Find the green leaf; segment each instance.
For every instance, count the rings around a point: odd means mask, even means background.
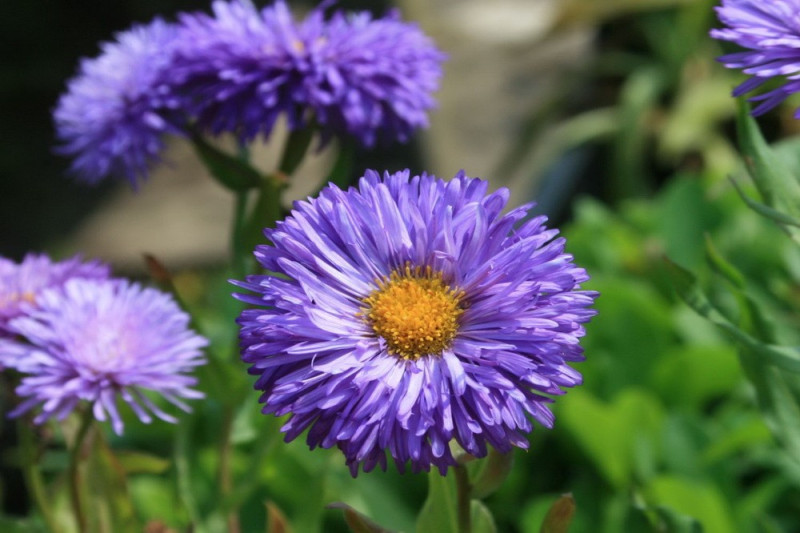
[[[185,417],[178,425],[174,442],[174,448],[178,493],[180,499],[188,514],[194,531],[198,533],[207,533],[207,529],[203,524],[196,496],[193,490],[194,483],[191,469],[193,464],[194,448],[194,440],[191,436],[193,417]]]
[[[571,492],[563,495],[557,500],[553,504],[548,511],[540,528],[540,533],[567,533],[576,510],[576,504]]]
[[[652,375],[652,382],[663,398],[671,398],[672,405],[682,405],[702,410],[709,401],[729,394],[742,384],[743,377],[735,347],[724,343],[702,345],[695,343],[681,345],[664,353],[663,357],[657,359]],[[698,320],[694,314],[694,321]]]
[[[737,289],[744,289],[746,284],[744,276],[718,252],[709,235],[705,234],[705,248],[706,258],[708,262],[715,271],[722,276]]]
[[[694,518],[680,513],[668,507],[658,506],[655,511],[662,522],[660,531],[667,533],[703,533],[703,528],[699,522]]]
[[[479,500],[471,500],[471,533],[497,533],[497,528],[490,510]]]
[[[7,533],[43,533],[47,531],[43,524],[41,524],[31,519],[26,519],[0,515],[0,531]]]
[[[171,464],[169,460],[148,453],[130,450],[125,450],[116,452],[116,457],[120,465],[127,474],[138,473],[160,474],[164,472],[169,468]]]
[[[765,417],[765,421],[770,429],[787,450],[789,454],[795,461],[800,462],[800,404],[800,383],[797,376],[788,374],[773,366],[764,364],[764,360],[755,353],[745,348],[740,351],[740,361],[747,375],[756,390],[759,406]]]
[[[391,530],[384,528],[357,511],[347,504],[340,502],[336,502],[325,506],[330,509],[339,509],[343,510],[345,520],[352,533],[393,533]]]
[[[457,510],[457,493],[454,476],[441,476],[437,471],[433,470],[428,474],[429,485],[427,498],[417,518],[416,533],[458,533]]]
[[[663,409],[657,399],[648,391],[628,388],[624,390],[610,403],[603,402],[584,390],[571,391],[568,397],[561,399],[558,416],[563,426],[570,432],[594,465],[610,484],[621,490],[628,486],[635,472],[652,470],[652,466],[644,462],[650,457],[654,456],[658,446],[664,416]]]
[[[695,518],[678,512],[672,508],[665,506],[659,506],[655,507],[637,507],[627,518],[626,531],[655,531],[661,533],[703,533],[703,527]]]
[[[471,494],[473,498],[482,499],[496,491],[503,483],[511,472],[513,461],[513,453],[501,453],[490,447],[488,456],[484,459],[480,461],[482,467],[473,480]]]
[[[650,135],[646,118],[658,104],[658,99],[664,90],[667,79],[666,73],[661,65],[649,64],[631,73],[624,81],[619,99],[619,120],[620,126],[613,147],[613,164],[612,173],[615,198],[628,198],[642,195],[648,188],[648,184],[643,180],[649,175],[644,169],[644,161],[646,156],[647,142]]]
[[[105,441],[102,435],[98,432],[93,441],[93,446],[86,465],[85,483],[89,500],[89,511],[87,515],[90,531],[111,531],[123,533],[128,532],[132,533],[141,531],[141,526],[138,522],[128,493],[125,471]]]
[[[709,319],[740,343],[740,362],[748,378],[755,387],[760,408],[770,429],[784,445],[792,458],[800,462],[800,377],[800,353],[797,348],[761,343],[734,325],[717,310],[700,290],[696,279],[692,274],[673,263],[668,263],[670,272],[677,291],[687,304],[699,314]]]
[[[755,184],[766,204],[775,211],[784,213],[790,217],[796,219],[800,218],[800,185],[792,174],[784,158],[775,153],[767,144],[755,120],[749,113],[749,107],[744,99],[739,99],[737,118],[737,127],[740,147],[745,157],[745,162],[750,172]],[[793,227],[786,227],[795,240],[800,239],[800,230]]]
[[[258,187],[262,180],[261,174],[253,167],[239,157],[228,154],[209,143],[199,134],[191,134],[191,141],[200,159],[208,169],[213,178],[226,188],[232,191],[244,191]]]
[[[800,351],[796,348],[762,343],[733,324],[710,302],[701,290],[694,275],[676,264],[666,260],[676,290],[683,300],[695,311],[719,327],[746,348],[759,355],[763,363],[771,363],[782,369],[795,373],[800,372]]]
[[[727,501],[717,486],[695,477],[689,478],[665,475],[652,480],[645,489],[649,500],[655,503],[654,508],[666,531],[678,533],[696,533],[702,531],[710,533],[725,533],[737,530]]]
[[[800,220],[778,211],[747,196],[740,186],[735,180],[731,180],[736,190],[741,198],[750,208],[766,218],[778,223],[778,224],[797,227],[800,227]]]

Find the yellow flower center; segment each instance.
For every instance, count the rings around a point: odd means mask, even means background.
[[[458,330],[460,316],[464,311],[461,305],[463,291],[455,290],[443,281],[441,273],[433,271],[431,267],[412,267],[408,264],[404,268],[393,271],[389,277],[377,281],[378,288],[363,300],[365,306],[360,313],[370,325],[375,333],[386,341],[389,353],[404,359],[416,360],[425,355],[438,355],[450,345]]]

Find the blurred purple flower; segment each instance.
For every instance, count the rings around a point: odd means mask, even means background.
[[[94,417],[103,422],[109,417],[114,431],[120,435],[124,426],[117,405],[118,397],[128,404],[142,422],[148,423],[152,420],[148,410],[164,421],[175,422],[175,418],[161,410],[143,391],[151,390],[185,411],[190,409],[181,399],[203,397],[202,393],[191,388],[198,380],[185,374],[205,362],[201,350],[208,342],[189,329],[189,316],[180,309],[169,295],[122,280],[71,279],[61,287],[48,290],[38,295],[36,309],[10,321],[10,331],[24,339],[0,343],[0,351],[16,351],[16,369],[24,375],[15,393],[24,400],[10,415],[17,416],[41,404],[42,410],[34,419],[38,424],[52,417],[63,420],[82,401],[90,401]]]
[[[61,286],[68,280],[74,278],[84,278],[103,279],[108,278],[110,271],[107,265],[98,261],[83,262],[79,255],[56,263],[44,254],[27,254],[19,264],[0,256],[0,337],[7,331],[8,321],[36,307],[38,295],[46,289]]]
[[[772,78],[786,78],[784,84],[750,100],[762,102],[752,111],[754,115],[762,114],[781,103],[791,94],[800,91],[800,0],[723,0],[722,5],[716,8],[719,19],[727,28],[711,30],[711,37],[733,42],[749,50],[725,55],[717,59],[729,68],[740,69],[752,77],[735,88],[732,95],[737,96],[753,91]],[[796,118],[800,118],[800,109],[794,113]]]
[[[488,444],[504,454],[516,446],[527,449],[525,434],[533,430],[529,416],[548,428],[553,424],[549,395],[564,394],[562,388],[581,384],[581,375],[567,364],[583,359],[579,338],[585,333],[582,325],[596,313],[589,308],[598,294],[578,288],[588,277],[585,270],[574,265],[557,231],[544,228],[545,217],[527,218],[530,205],[502,214],[509,193],[504,189],[487,195],[487,182],[460,174],[448,182],[426,175],[411,177],[407,171],[381,177],[370,170],[355,188],[343,191],[332,185],[308,202],[297,202],[291,216],[264,234],[274,244],[258,246],[255,254],[263,268],[280,276],[254,275],[233,283],[254,293],[235,295],[255,308],[243,311],[239,319],[242,359],[251,365],[266,413],[291,416],[283,427],[288,442],[306,430],[309,447],[340,447],[353,474],[386,465],[386,449],[402,471],[409,461],[414,472],[436,466],[443,472],[455,462],[448,445],[452,439],[473,456],[486,456]]]
[[[115,35],[116,41],[101,43],[101,54],[95,58],[82,60],[78,74],[68,82],[67,91],[61,97],[54,112],[55,124],[60,145],[57,151],[73,158],[71,170],[78,178],[90,183],[95,183],[109,176],[127,178],[135,188],[139,179],[146,177],[150,165],[157,160],[164,146],[163,137],[165,133],[180,133],[174,122],[171,111],[178,103],[169,95],[167,86],[163,84],[163,75],[169,68],[172,62],[170,50],[176,34],[176,27],[159,19],[145,25],[138,25]]]
[[[233,132],[246,142],[261,134],[269,136],[277,118],[285,113],[291,130],[315,121],[325,134],[350,134],[365,146],[373,145],[378,138],[406,141],[414,129],[428,125],[427,112],[436,105],[430,93],[437,89],[444,56],[416,25],[401,22],[395,12],[384,18],[374,19],[367,13],[348,14],[335,13],[327,22],[324,17],[324,5],[312,11],[305,20],[296,24],[285,2],[280,1],[260,11],[247,0],[216,1],[212,4],[214,15],[186,14],[181,17],[182,30],[174,67],[168,74],[170,81],[186,99],[184,106],[197,119],[199,128],[214,133]]]

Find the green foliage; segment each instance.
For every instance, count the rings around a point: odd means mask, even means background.
[[[520,168],[533,179],[559,164],[577,147],[592,147],[602,163],[594,176],[607,202],[584,197],[573,206],[573,220],[564,230],[569,250],[593,278],[585,287],[602,293],[585,339],[584,385],[555,400],[555,429],[538,428],[530,435],[531,449],[469,463],[468,511],[473,533],[599,532],[750,533],[794,530],[800,513],[800,303],[800,252],[795,241],[800,233],[800,141],[796,138],[770,147],[743,103],[738,110],[738,132],[745,165],[740,165],[726,125],[737,113],[728,91],[736,82],[730,73],[710,66],[719,51],[705,34],[712,17],[711,1],[566,1],[562,19],[620,29],[639,38],[632,50],[603,49],[570,83],[595,89],[613,85],[612,102],[594,101],[579,112],[569,106],[570,92],[558,86],[554,105],[531,114],[528,127],[500,167],[501,173]],[[459,487],[453,476],[399,474],[392,469],[352,478],[337,450],[309,450],[302,440],[284,444],[280,433],[281,419],[263,415],[237,352],[233,319],[243,306],[231,298],[230,271],[183,272],[170,281],[211,343],[208,365],[199,370],[200,387],[208,396],[176,425],[143,425],[127,412],[125,437],[106,435],[93,440],[91,459],[82,468],[94,531],[141,531],[146,524],[205,533],[234,529],[283,533],[412,531],[459,533]],[[199,155],[222,185],[236,193],[239,209],[233,242],[234,269],[243,269],[262,228],[283,214],[278,197],[310,146],[309,132],[292,134],[274,174],[266,175],[200,138],[192,139]],[[66,437],[48,433],[49,450],[39,449],[28,434],[23,451],[2,458],[5,466],[37,461],[52,499],[55,523],[70,531]],[[358,172],[354,148],[342,142],[328,179],[345,187]],[[46,531],[44,519],[0,517],[1,531]]]

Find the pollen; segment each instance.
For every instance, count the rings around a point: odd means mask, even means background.
[[[463,291],[454,289],[444,281],[441,274],[430,267],[413,267],[407,265],[392,272],[390,276],[376,281],[379,287],[363,300],[364,305],[359,314],[372,328],[375,333],[386,341],[389,353],[403,359],[415,360],[426,355],[437,355],[450,346],[459,328],[459,319],[463,312]]]

